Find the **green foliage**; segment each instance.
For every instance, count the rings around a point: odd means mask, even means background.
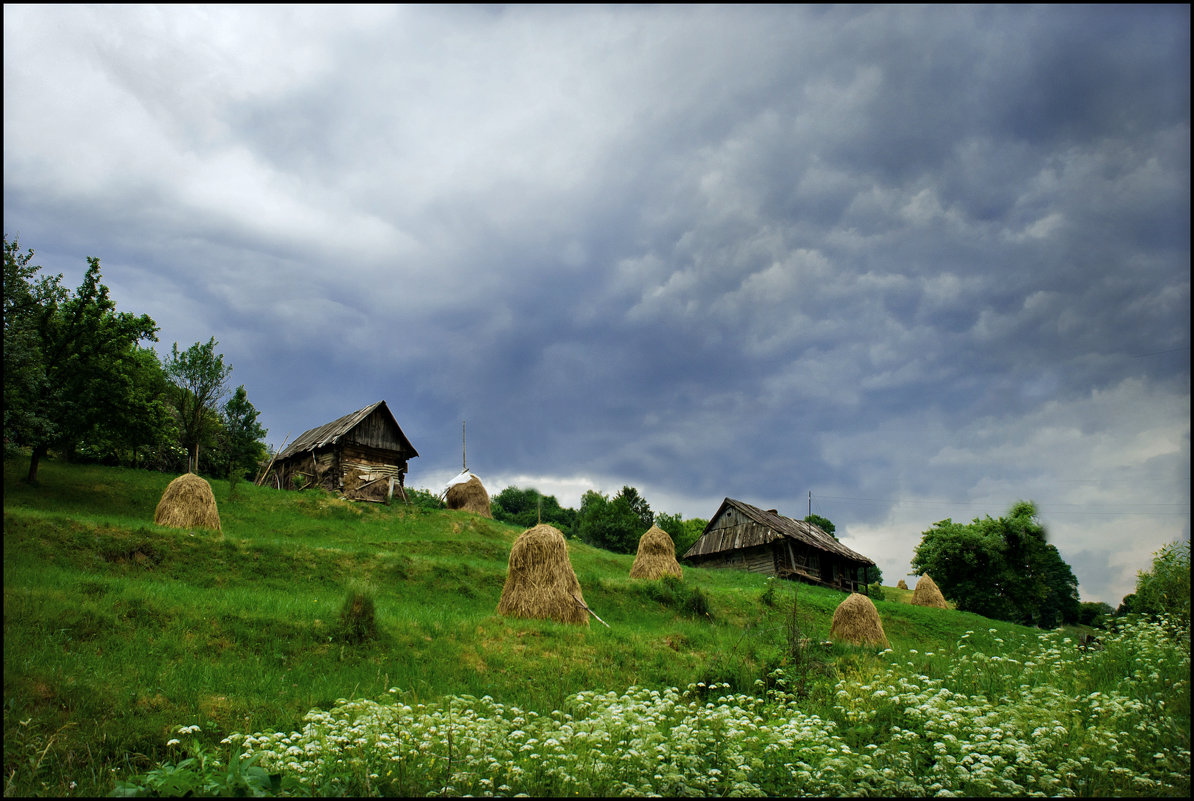
[[[405,492],[410,506],[420,509],[435,510],[446,508],[446,504],[434,493],[429,490],[406,487]]]
[[[665,607],[674,610],[694,619],[712,619],[709,597],[700,589],[672,575],[665,575],[659,579],[636,581],[636,586],[646,597],[661,604]]]
[[[171,399],[177,414],[182,444],[189,452],[189,470],[198,472],[200,446],[213,445],[214,435],[219,426],[218,404],[226,392],[226,383],[233,367],[224,364],[223,356],[215,351],[217,342],[212,336],[207,343],[196,343],[180,353],[177,341],[173,344],[171,354],[164,363],[164,370],[172,385]]]
[[[534,488],[524,489],[509,486],[491,499],[491,509],[494,519],[513,524],[525,529],[533,527],[540,522],[554,526],[568,538],[574,536],[577,523],[577,513],[575,509],[561,507],[555,496],[544,495]]]
[[[634,488],[625,485],[618,495],[611,499],[593,490],[587,491],[582,498],[582,504],[578,514],[577,533],[581,540],[591,545],[618,553],[635,553],[641,536],[654,524],[654,516],[647,503]]]
[[[284,787],[291,792],[302,787],[291,775],[284,781],[282,772],[270,773],[256,764],[262,755],[258,754],[242,758],[240,752],[233,752],[226,764],[198,739],[192,736],[189,747],[190,756],[177,762],[165,761],[158,767],[125,780],[118,780],[110,797],[267,797],[281,794]],[[191,735],[201,730],[198,725],[181,727],[178,734]],[[180,741],[175,737],[168,742],[168,747],[180,747]]]
[[[1155,553],[1151,569],[1147,571],[1138,571],[1137,583],[1131,611],[1155,617],[1169,616],[1179,631],[1185,631],[1188,635],[1190,628],[1190,600],[1191,594],[1190,571],[1191,560],[1190,541],[1171,542]]]
[[[883,587],[880,583],[876,582],[874,583],[866,584],[863,589],[863,592],[873,601],[878,601],[885,600],[886,595]]]
[[[27,481],[36,482],[39,463],[51,448],[71,450],[98,428],[118,432],[126,439],[137,440],[136,432],[154,423],[138,416],[153,413],[139,398],[138,387],[145,361],[136,354],[139,341],[156,339],[157,326],[149,316],[116,312],[107,287],[101,283],[100,260],[90,256],[82,284],[73,293],[61,286],[62,275],[37,278],[40,267],[31,265],[33,250],[21,253],[18,242],[5,237],[4,318],[5,439],[32,449]]]
[[[764,605],[770,607],[774,607],[776,602],[776,586],[777,578],[774,576],[768,576],[766,580],[764,589],[759,598],[759,602]]]
[[[378,634],[375,606],[375,590],[366,584],[354,583],[349,589],[346,597],[340,609],[338,635],[342,641],[352,644],[360,644],[375,639]]]
[[[1104,602],[1081,602],[1076,623],[1095,628],[1105,628],[1108,620],[1115,615],[1115,610],[1108,604]]]
[[[266,452],[264,441],[267,431],[257,421],[259,413],[248,399],[245,387],[240,385],[223,407],[213,462],[220,466],[220,473],[230,478],[253,478],[256,467],[264,459]]]
[[[662,513],[657,515],[655,524],[668,533],[674,542],[677,560],[681,559],[684,555],[700,537],[709,521],[704,519],[696,518],[685,520],[678,514],[671,515]]]
[[[1076,578],[1055,547],[1047,542],[1046,532],[1037,520],[1035,506],[1029,502],[1016,502],[1006,517],[975,519],[970,525],[957,524],[948,519],[937,523],[923,534],[912,561],[914,572],[930,574],[947,599],[953,600],[960,610],[971,611],[988,617],[1047,628],[1078,620],[1079,608]]]

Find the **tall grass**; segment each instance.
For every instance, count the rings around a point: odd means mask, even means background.
[[[171,475],[44,462],[36,489],[19,482],[25,465],[6,460],[4,562],[5,795],[104,795],[126,779],[157,769],[183,782],[179,761],[202,756],[205,765],[240,770],[223,740],[234,734],[299,731],[314,708],[330,714],[346,705],[386,697],[428,714],[493,716],[493,709],[461,699],[486,699],[529,735],[528,720],[556,720],[586,698],[675,692],[718,707],[717,697],[780,698],[839,732],[852,727],[838,691],[868,684],[894,664],[996,701],[1012,692],[988,668],[1038,632],[969,614],[877,601],[893,653],[823,644],[841,592],[768,582],[754,574],[686,568],[683,583],[650,583],[627,578],[633,559],[569,541],[569,552],[587,601],[611,628],[502,618],[495,612],[517,528],[461,512],[346,502],[316,491],[288,493],[213,480],[225,536],[155,527],[152,512]],[[451,778],[445,762],[421,763],[410,758],[406,768],[442,778],[458,792],[547,792],[550,788],[580,789],[580,780],[546,779],[544,759],[519,763],[542,779],[484,785]],[[341,606],[354,582],[371,586],[377,634],[357,641],[339,636]],[[1107,691],[1139,666],[1110,647],[1104,661],[1081,666],[1099,676],[1088,685],[1057,685],[1065,697]],[[1185,738],[1166,733],[1169,752],[1188,751],[1188,682],[1184,699],[1151,709],[1185,724]],[[590,764],[589,792],[624,792]],[[795,649],[789,633],[793,598],[805,645]],[[1147,668],[1179,687],[1170,663]],[[352,793],[383,787],[365,774],[364,784],[341,786]],[[674,718],[661,725],[663,735],[693,723]],[[733,786],[715,783],[683,786],[721,792]],[[649,781],[656,791],[681,791],[683,787]]]

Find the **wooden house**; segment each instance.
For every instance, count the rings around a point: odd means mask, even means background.
[[[404,482],[409,459],[419,455],[405,435],[384,400],[307,431],[275,457],[264,483],[284,489],[300,489],[317,485],[355,500],[385,501],[396,493],[405,500]]]
[[[783,517],[775,510],[767,510],[727,497],[693,546],[682,557],[699,567],[733,568],[786,578],[793,578],[852,592],[862,584],[861,569],[876,563],[843,545],[815,524]]]

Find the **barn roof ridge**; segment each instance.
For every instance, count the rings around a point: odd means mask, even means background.
[[[385,400],[380,400],[323,425],[307,430],[297,438],[282,452],[275,458],[283,459],[296,454],[336,443],[340,438],[351,431],[371,414],[380,407],[384,407],[401,436],[406,439]],[[414,451],[413,445],[410,450]]]
[[[697,542],[684,554],[684,558],[702,551],[698,547],[710,530],[709,526],[720,516],[727,506],[732,506],[778,536],[766,538],[769,543],[780,536],[800,541],[817,548],[867,565],[875,565],[874,561],[839,542],[818,526],[808,521],[798,521],[779,514],[777,511],[765,510],[748,503],[732,498],[726,497]]]

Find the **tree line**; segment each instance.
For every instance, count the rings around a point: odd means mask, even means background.
[[[62,285],[63,275],[48,275],[32,262],[35,253],[4,234],[4,434],[6,451],[26,447],[31,458],[26,480],[35,483],[40,462],[51,450],[68,459],[177,472],[199,472],[202,457],[208,473],[230,478],[249,477],[266,454],[265,431],[257,422],[258,414],[242,385],[229,393],[231,367],[217,351],[215,337],[181,350],[176,342],[163,360],[148,343],[157,341],[158,326],[148,315],[119,312],[102,277],[99,258],[90,257],[82,283],[74,291]]]

